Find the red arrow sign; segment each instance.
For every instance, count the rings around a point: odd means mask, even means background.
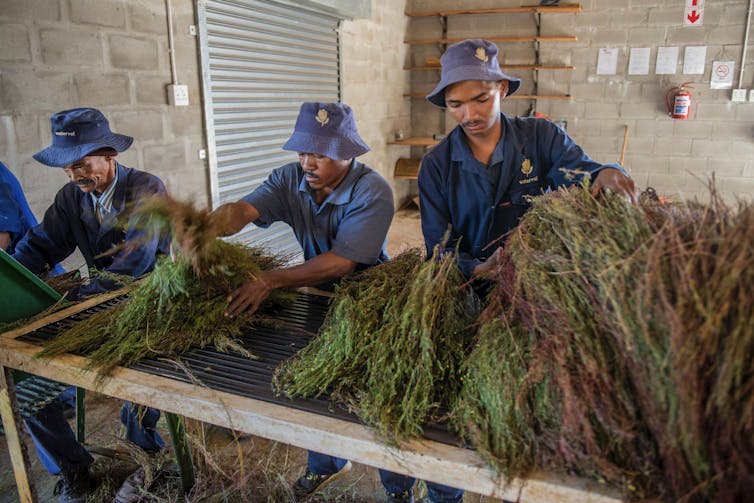
[[[687,16],[688,19],[692,24],[696,22],[700,17],[697,13],[697,12],[698,11],[694,10]],[[694,0],[694,4],[697,2]]]

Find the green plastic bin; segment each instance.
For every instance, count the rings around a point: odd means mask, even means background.
[[[0,322],[6,323],[29,317],[37,314],[61,299],[61,295],[46,284],[3,250],[0,250]]]

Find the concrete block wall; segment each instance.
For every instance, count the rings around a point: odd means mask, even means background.
[[[575,65],[574,71],[539,71],[538,94],[571,94],[572,100],[506,100],[502,110],[509,115],[525,115],[531,107],[554,118],[567,120],[569,134],[595,159],[602,162],[619,162],[626,128],[629,132],[624,164],[642,189],[650,185],[659,192],[677,198],[708,197],[707,182],[714,173],[718,190],[728,200],[754,197],[754,103],[732,103],[730,90],[714,90],[709,87],[712,61],[736,61],[734,87],[738,87],[738,76],[744,36],[747,0],[718,0],[706,3],[702,26],[683,27],[685,2],[657,0],[572,0],[582,5],[582,12],[575,14],[545,14],[541,16],[541,35],[577,35],[577,42],[541,42],[540,61],[544,64]],[[454,15],[448,18],[448,37],[455,38],[536,34],[535,18],[532,14]],[[441,122],[443,114],[423,100],[413,99],[412,104],[412,135],[423,136],[451,129],[455,124],[449,115]],[[516,6],[540,3],[528,0],[408,0],[407,11]],[[693,101],[689,120],[674,120],[668,116],[664,98],[667,90],[684,82],[693,82]],[[707,45],[705,73],[701,75],[682,75],[684,47],[692,45]],[[655,75],[654,70],[657,48],[663,46],[679,46],[679,60],[676,75]],[[532,62],[534,43],[498,43],[504,63]],[[441,30],[438,18],[413,18],[409,25],[410,39],[439,38]],[[630,48],[651,47],[650,73],[646,75],[627,75]],[[609,76],[596,74],[598,48],[618,48],[618,74]],[[413,92],[429,91],[439,79],[439,72],[411,72]],[[439,57],[438,45],[412,46],[408,58],[417,66],[428,56]],[[748,44],[743,87],[754,89],[754,39],[753,35]],[[533,89],[534,71],[510,71],[524,80],[520,93],[529,94]]]
[[[402,96],[409,90],[410,76],[404,65],[407,49],[403,42],[408,21],[404,14],[406,0],[372,0],[370,19],[345,20],[341,26],[341,38],[342,100],[353,108],[360,134],[372,150],[359,159],[386,177],[393,187],[396,205],[400,206],[412,191],[411,182],[393,178],[394,167],[399,156],[408,156],[405,147],[387,145],[387,141],[393,138],[398,131],[407,132],[411,130],[410,101]]]
[[[195,23],[195,1],[173,0],[173,21],[179,82],[189,85],[190,107],[169,107],[166,88],[171,81],[167,34],[167,21],[164,0],[0,0],[0,159],[19,177],[35,214],[40,218],[57,191],[67,180],[61,170],[48,169],[32,159],[33,154],[50,143],[49,116],[57,111],[86,105],[100,108],[109,119],[113,130],[136,137],[133,147],[118,157],[122,163],[160,175],[173,194],[207,204],[209,195],[207,162],[198,159],[198,150],[206,145],[202,115],[198,39],[188,34],[188,26]],[[403,69],[406,50],[403,40],[406,31],[405,0],[372,1],[371,17],[342,23],[342,100],[354,107],[362,135],[373,150],[362,159],[392,181],[393,167],[402,150],[385,144],[398,130],[410,130],[410,103],[402,96],[409,86],[408,72]],[[411,189],[406,181],[395,182],[396,202],[400,203]]]
[[[89,106],[101,109],[108,116],[112,130],[135,137],[134,145],[118,157],[121,163],[159,175],[174,195],[183,198],[192,197],[206,205],[208,194],[205,161],[198,160],[198,149],[205,144],[202,120],[197,38],[189,35],[188,26],[195,23],[194,1],[172,0],[179,82],[189,85],[191,106],[185,107],[168,106],[166,86],[172,81],[169,63],[166,9],[164,0],[0,0],[0,158],[14,173],[22,184],[33,211],[40,218],[58,190],[67,180],[62,170],[46,167],[32,159],[32,155],[51,143],[49,117],[57,111],[77,107]]]

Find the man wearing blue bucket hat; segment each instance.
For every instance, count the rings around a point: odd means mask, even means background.
[[[37,161],[48,166],[63,169],[70,180],[57,194],[40,224],[32,228],[16,246],[13,257],[37,275],[69,256],[78,248],[90,269],[128,276],[137,277],[151,270],[158,254],[168,253],[169,238],[165,236],[146,240],[144,231],[124,223],[124,219],[140,200],[149,196],[166,193],[164,185],[159,178],[151,174],[123,166],[115,161],[117,154],[131,147],[134,138],[110,131],[108,121],[100,111],[92,108],[79,108],[56,113],[51,118],[52,144],[33,156]],[[93,278],[90,282],[69,293],[68,299],[74,300],[118,288],[117,282],[110,278]],[[124,243],[139,243],[139,247],[125,247],[114,253],[106,253]]]
[[[57,194],[41,223],[31,228],[17,245],[13,257],[36,274],[41,273],[79,249],[89,267],[115,274],[138,277],[152,269],[158,255],[169,252],[169,236],[147,238],[142,230],[122,223],[142,198],[166,193],[164,185],[157,176],[120,165],[114,158],[132,145],[133,137],[111,132],[108,121],[100,111],[92,108],[78,108],[57,113],[51,117],[52,145],[34,155],[35,159],[48,166],[63,169],[70,180]],[[66,392],[25,421],[43,463],[51,474],[61,475],[58,487],[61,502],[84,502],[89,488],[89,465],[94,461],[86,449],[77,442],[63,414],[63,404]],[[164,443],[154,428],[160,415],[159,411],[124,402],[121,412],[121,420],[126,427],[126,438],[149,452],[159,451]],[[96,278],[68,294],[75,299],[121,287],[113,279]],[[123,247],[123,243],[137,243],[138,246]],[[107,253],[117,245],[119,251]]]
[[[303,249],[305,261],[299,265],[268,271],[231,293],[227,315],[232,316],[255,311],[273,289],[283,287],[322,286],[358,270],[387,260],[386,237],[394,212],[393,193],[386,180],[375,171],[354,159],[370,150],[358,133],[352,110],[344,103],[302,103],[293,133],[282,149],[298,152],[298,161],[274,170],[263,184],[240,201],[220,206],[214,213],[222,221],[229,222],[226,233],[235,234],[250,222],[264,228],[276,221],[283,221],[290,225]],[[309,451],[306,474],[295,482],[294,491],[299,496],[313,494],[351,469],[351,464],[348,460]],[[380,474],[391,501],[409,501],[410,492],[403,493],[403,477],[380,469]],[[392,484],[393,478],[400,478],[401,487]]]
[[[578,183],[583,176],[591,176],[593,193],[609,190],[625,195],[631,202],[636,200],[635,184],[617,164],[601,164],[589,158],[564,130],[546,119],[527,117],[507,118],[500,110],[500,102],[520,88],[520,80],[501,71],[497,58],[498,50],[494,43],[480,39],[471,39],[449,46],[441,58],[441,81],[426,98],[432,103],[447,110],[459,124],[423,158],[418,180],[422,228],[427,249],[431,251],[437,244],[444,242],[447,250],[452,251],[458,246],[458,265],[467,277],[479,276],[494,267],[500,257],[505,240],[500,238],[514,228],[529,207],[529,199],[547,190]],[[444,237],[449,228],[452,232],[447,242]]]
[[[255,311],[272,290],[277,288],[322,285],[342,277],[356,270],[386,260],[386,237],[394,212],[392,189],[383,177],[354,158],[370,150],[359,136],[351,108],[344,104],[305,102],[301,106],[293,133],[282,149],[298,152],[298,161],[273,170],[264,183],[240,201],[222,205],[212,213],[227,223],[226,234],[234,234],[250,223],[265,228],[279,220],[290,225],[303,251],[305,261],[299,265],[268,271],[231,293],[227,315],[232,316]]]
[[[466,277],[473,278],[494,269],[501,257],[505,234],[516,226],[529,207],[529,198],[550,189],[577,183],[582,176],[591,175],[594,193],[609,188],[635,201],[634,183],[618,165],[602,165],[590,159],[562,128],[547,120],[538,118],[508,118],[500,111],[500,102],[520,88],[521,80],[501,72],[496,44],[480,39],[469,39],[449,46],[441,58],[441,80],[427,98],[433,104],[447,109],[458,125],[423,158],[418,181],[422,229],[427,250],[431,252],[441,242],[450,253],[458,249],[458,265]],[[430,501],[462,502],[463,491],[444,487],[440,494],[428,483]]]

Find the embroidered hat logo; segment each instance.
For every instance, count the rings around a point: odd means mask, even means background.
[[[324,109],[319,109],[316,116],[316,121],[321,125],[319,126],[324,127],[329,121],[328,112]]]
[[[529,159],[525,159],[522,163],[521,168],[522,173],[526,176],[528,177],[532,172],[533,171],[533,167],[530,160]]]
[[[484,48],[482,47],[478,47],[475,52],[475,57],[481,61],[486,62],[488,61],[488,57]]]

